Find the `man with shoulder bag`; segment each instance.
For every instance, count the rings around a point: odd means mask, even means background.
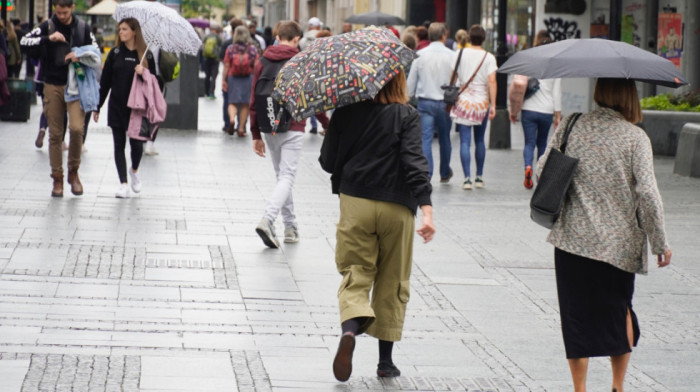
[[[417,108],[421,118],[423,152],[429,162],[429,174],[432,178],[433,168],[432,143],[435,132],[437,132],[440,149],[440,179],[441,183],[448,183],[453,174],[450,165],[451,145],[449,132],[452,124],[447,108],[447,104],[444,100],[445,94],[441,86],[449,84],[457,54],[446,47],[444,43],[447,37],[447,31],[443,23],[432,23],[428,30],[428,37],[431,42],[427,47],[418,51],[418,58],[412,63],[407,82],[409,95],[417,97],[418,101]]]

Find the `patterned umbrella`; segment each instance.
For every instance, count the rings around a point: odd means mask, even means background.
[[[156,46],[168,52],[181,53],[196,55],[202,43],[199,37],[190,23],[173,9],[158,2],[137,0],[119,4],[112,17],[118,22],[125,18],[134,18],[138,20],[146,43],[150,46]]]
[[[412,62],[415,57],[414,51],[407,47],[388,29],[371,26],[353,32],[315,40],[304,50],[288,61],[280,71],[272,97],[281,103],[297,121],[321,112],[365,100],[373,99],[383,86]]]

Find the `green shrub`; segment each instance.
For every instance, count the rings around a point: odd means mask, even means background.
[[[641,100],[640,102],[642,109],[647,110],[677,111],[700,112],[700,90],[696,90],[694,91],[690,91],[680,95],[662,94],[652,97],[648,97]]]

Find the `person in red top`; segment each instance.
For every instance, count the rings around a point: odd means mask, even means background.
[[[284,243],[295,243],[299,241],[299,237],[292,196],[292,190],[302,149],[304,132],[306,121],[292,121],[288,132],[266,133],[263,142],[255,104],[255,94],[251,94],[250,103],[250,118],[254,152],[264,158],[267,150],[269,150],[277,180],[275,187],[268,199],[263,217],[255,230],[266,245],[271,248],[279,248],[280,244],[276,237],[274,229],[274,222],[278,215],[282,214],[285,229],[284,234]],[[299,24],[293,21],[285,21],[280,24],[277,37],[279,44],[267,48],[262,57],[270,62],[277,62],[287,60],[299,53],[298,44],[303,32]],[[251,91],[255,91],[255,87],[263,71],[265,61],[258,61],[255,66]],[[316,114],[324,129],[328,128],[329,120],[325,113]]]
[[[430,42],[428,38],[428,30],[426,27],[422,26],[418,26],[415,31],[418,41],[416,50],[420,50],[426,47],[430,44]]]

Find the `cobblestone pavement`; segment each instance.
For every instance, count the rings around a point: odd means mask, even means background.
[[[391,390],[438,391],[570,391],[569,371],[563,352],[553,271],[553,250],[544,240],[547,232],[528,220],[529,192],[521,186],[521,135],[513,130],[514,150],[488,150],[484,190],[461,191],[457,136],[453,134],[453,168],[456,175],[448,185],[433,181],[437,237],[428,245],[416,240],[412,290],[403,340],[395,346],[395,361],[404,375],[392,381],[375,378],[377,351],[375,339],[360,336],[355,354],[353,374],[348,383],[335,382],[330,366],[340,333],[335,295],[340,280],[334,266],[335,227],[338,217],[338,199],[330,194],[329,178],[316,163],[322,136],[307,135],[294,195],[302,240],[278,250],[266,249],[253,230],[263,212],[264,198],[275,184],[271,163],[252,154],[250,138],[234,138],[220,132],[220,101],[200,100],[200,131],[162,131],[156,144],[161,155],[144,157],[141,169],[143,192],[127,200],[113,198],[119,184],[113,162],[111,135],[104,118],[90,129],[80,173],[86,192],[80,197],[51,198],[47,148],[33,148],[39,108],[35,106],[29,123],[0,123],[0,391],[368,391]],[[656,172],[665,203],[669,241],[674,251],[673,266],[638,277],[634,305],[641,321],[642,339],[632,358],[626,385],[633,391],[696,391],[700,346],[700,244],[700,180],[673,176],[671,159],[656,159]],[[609,361],[599,357],[590,364],[589,387],[592,391],[609,390]]]

